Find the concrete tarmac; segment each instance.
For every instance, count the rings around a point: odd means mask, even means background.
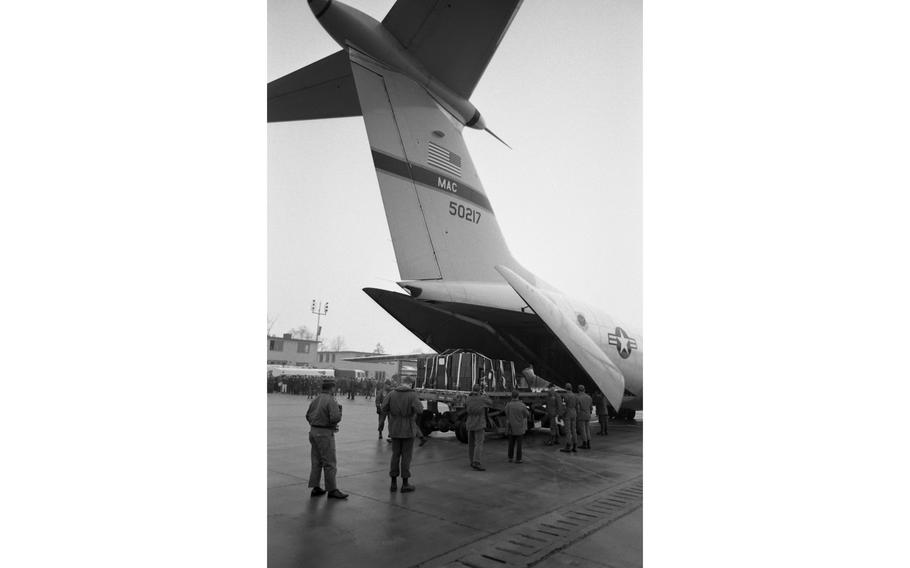
[[[390,443],[378,438],[374,400],[360,397],[353,401],[337,396],[343,407],[343,418],[336,439],[339,488],[351,496],[346,500],[311,498],[307,484],[310,468],[309,427],[304,417],[310,401],[305,395],[268,394],[268,567],[459,567],[557,566],[622,568],[642,566],[642,422],[611,421],[608,436],[592,436],[592,449],[563,454],[554,446],[544,446],[548,433],[539,429],[525,436],[523,464],[508,463],[506,438],[487,434],[483,462],[487,472],[470,469],[466,444],[459,443],[452,433],[434,433],[424,447],[415,446],[411,480],[417,491],[405,494],[389,492]],[[594,420],[591,431],[600,429]]]

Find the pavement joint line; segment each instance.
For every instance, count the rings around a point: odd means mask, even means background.
[[[306,481],[308,481],[308,477],[303,477],[292,473],[288,473],[281,471],[273,469],[268,469],[267,471],[269,472],[296,478],[296,479],[300,479]]]
[[[387,501],[364,494],[349,490],[347,490],[348,494],[363,498],[381,504],[389,505],[413,513],[419,514],[433,519],[442,521],[468,529],[485,533],[480,539],[495,534],[484,529],[441,517],[416,509],[410,508],[398,503]],[[307,483],[307,481],[303,481],[298,483],[281,486],[273,486],[273,488],[282,488],[291,487]],[[276,515],[281,515],[278,513],[270,513],[269,516]]]
[[[599,561],[590,559],[590,558],[567,552],[563,550],[556,553],[580,560],[592,565],[597,566],[604,568],[613,568],[613,565]]]
[[[514,555],[525,556],[532,554],[532,552],[516,550],[499,546],[494,546],[495,550],[506,553]]]
[[[613,476],[596,471],[591,470],[583,467],[580,464],[574,463],[574,459],[571,461],[555,461],[559,465],[564,466],[569,465],[567,466],[573,467],[579,471],[589,475],[598,477],[602,479],[609,479]],[[559,457],[553,456],[558,460],[559,460]]]
[[[300,485],[307,484],[308,480],[301,478],[297,478],[302,480],[294,483],[290,483],[283,485],[273,485],[268,488],[269,491],[276,489],[281,489],[298,486]]]
[[[465,528],[485,533],[485,535],[479,538],[485,538],[495,533],[492,533],[481,528],[455,521],[431,514],[421,510],[408,507],[402,504],[384,500],[366,495],[362,495],[358,493],[349,491],[350,495],[355,495],[375,502],[380,504],[384,504],[431,518],[437,520],[442,521]]]

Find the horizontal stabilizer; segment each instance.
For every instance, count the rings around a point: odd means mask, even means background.
[[[520,6],[522,0],[449,0],[445,2],[425,0],[398,0],[381,23],[398,41],[431,75],[465,98],[469,98],[483,74]]]
[[[496,269],[516,292],[545,323],[594,381],[614,408],[618,410],[621,406],[625,389],[625,379],[622,373],[590,337],[586,334],[551,300],[537,288],[508,268],[498,265]]]
[[[349,56],[344,50],[336,53],[273,81],[268,84],[268,122],[275,122],[356,116],[362,114],[354,83]]]

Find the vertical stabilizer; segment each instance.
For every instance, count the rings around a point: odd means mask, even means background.
[[[503,282],[494,266],[505,265],[523,271],[514,261],[505,243],[497,221],[462,137],[462,125],[454,119],[415,81],[382,65],[358,52],[349,50],[356,89],[364,119],[401,278],[405,280],[443,279],[447,280]]]

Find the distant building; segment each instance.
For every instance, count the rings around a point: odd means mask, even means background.
[[[308,367],[318,367],[317,362],[318,344],[317,340],[293,338],[290,333],[285,333],[281,338],[274,336],[267,336],[267,364]]]
[[[371,352],[347,350],[341,351],[319,351],[315,365],[320,368],[330,368],[340,370],[362,370],[366,372],[366,379],[380,380],[391,379],[394,375],[399,373],[399,363],[395,361],[367,362],[363,361],[348,361],[344,359],[377,355]]]

